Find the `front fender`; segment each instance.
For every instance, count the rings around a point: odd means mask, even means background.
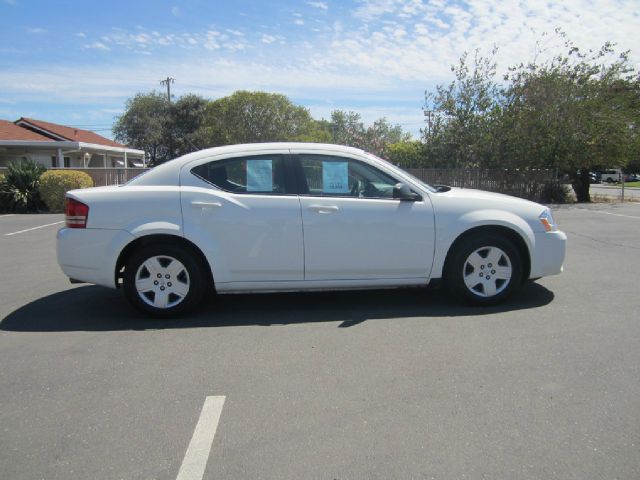
[[[430,278],[442,278],[444,264],[449,250],[457,238],[471,229],[484,226],[498,226],[508,228],[514,231],[522,238],[526,245],[530,256],[535,247],[535,235],[529,224],[519,216],[511,212],[491,209],[483,209],[471,211],[450,219],[436,223],[436,245],[434,262]]]

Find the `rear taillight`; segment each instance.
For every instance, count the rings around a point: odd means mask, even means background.
[[[86,228],[89,210],[88,206],[72,198],[67,197],[65,200],[65,214],[66,226],[70,228]]]

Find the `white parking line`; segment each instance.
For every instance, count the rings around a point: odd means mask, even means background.
[[[15,216],[15,214],[2,214],[1,216],[0,214],[0,218],[4,217],[8,217]]]
[[[64,223],[64,221],[58,221],[60,222],[56,222],[31,228],[15,232],[5,234],[5,236],[11,236],[31,231],[51,226],[59,224]]]
[[[615,216],[623,217],[627,218],[640,219],[640,216],[636,216],[621,214],[596,210],[587,209],[583,208],[577,208],[577,210],[588,212],[597,213]]]
[[[217,428],[226,396],[208,396],[206,398],[191,440],[186,452],[176,480],[202,480],[205,470],[213,441]]]

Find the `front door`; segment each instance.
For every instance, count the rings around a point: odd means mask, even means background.
[[[434,223],[432,206],[428,198],[415,201],[403,201],[393,198],[393,186],[399,182],[386,173],[369,164],[355,159],[332,156],[304,154],[298,156],[302,169],[306,193],[300,196],[304,235],[305,265],[305,280],[343,280],[426,279],[431,269],[434,249]]]

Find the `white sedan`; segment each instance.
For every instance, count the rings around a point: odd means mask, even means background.
[[[160,165],[122,186],[69,191],[66,201],[66,226],[57,233],[58,262],[70,280],[123,289],[130,303],[147,313],[164,316],[180,314],[197,305],[208,293],[262,292],[422,286],[441,281],[454,296],[474,304],[494,304],[508,297],[526,280],[561,273],[565,254],[566,235],[558,230],[548,207],[525,200],[476,190],[430,186],[389,163],[361,150],[333,145],[291,143],[232,145],[199,151]]]

